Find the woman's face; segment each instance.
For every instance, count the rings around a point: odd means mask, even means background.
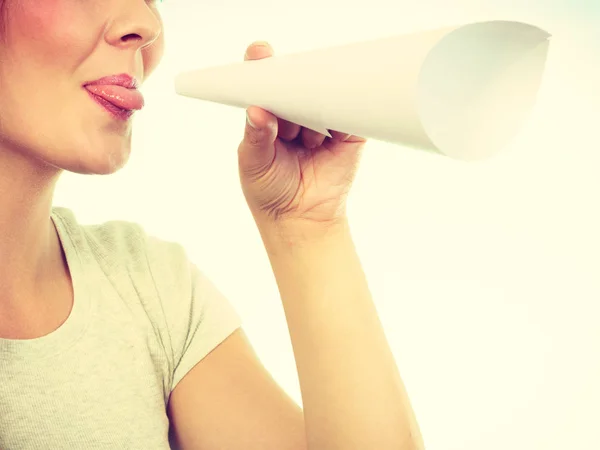
[[[110,113],[111,105],[107,108],[83,86],[87,83],[107,76],[126,74],[142,83],[158,65],[163,53],[162,23],[154,0],[4,0],[4,20],[0,46],[0,152],[12,153],[48,163],[52,166],[78,173],[109,174],[121,168],[127,161],[130,151],[132,119],[121,114],[120,118]],[[137,95],[122,95],[111,88],[95,87],[94,93],[110,97],[116,102]]]

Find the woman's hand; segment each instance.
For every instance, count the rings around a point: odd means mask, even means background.
[[[346,221],[346,199],[355,177],[366,139],[330,130],[331,138],[280,118],[256,106],[250,106],[247,111],[249,121],[246,125],[244,137],[238,149],[240,178],[244,194],[251,211],[258,224],[285,226],[317,225],[326,227]],[[268,43],[253,43],[247,50],[245,60],[256,60],[273,56],[273,51]]]

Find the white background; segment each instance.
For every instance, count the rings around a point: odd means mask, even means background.
[[[254,40],[268,40],[279,55],[360,40],[491,19],[521,20],[545,28],[553,35],[546,74],[537,105],[526,128],[503,154],[482,163],[468,164],[398,146],[369,141],[350,200],[351,227],[380,315],[418,417],[428,450],[588,450],[600,448],[600,351],[599,214],[600,170],[600,33],[593,28],[600,23],[600,1],[501,1],[449,0],[348,2],[339,0],[267,1],[219,1],[168,0],[162,7],[168,44],[163,64],[144,87],[148,107],[137,116],[132,158],[126,168],[112,176],[98,177],[65,174],[59,185],[55,205],[71,207],[83,224],[121,218],[141,223],[150,234],[185,244],[190,256],[234,304],[243,317],[246,330],[265,365],[295,400],[301,401],[292,350],[276,286],[265,251],[239,186],[236,153],[244,128],[245,110],[175,96],[172,81],[179,68],[202,67],[242,61],[246,47]]]

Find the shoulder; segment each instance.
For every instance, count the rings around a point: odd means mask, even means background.
[[[53,210],[53,217],[58,220],[63,228],[70,238],[70,244],[83,252],[87,251],[92,258],[108,272],[120,271],[137,274],[149,271],[153,278],[161,278],[159,284],[166,284],[170,285],[175,282],[180,286],[185,286],[190,273],[190,263],[185,248],[178,242],[167,240],[148,234],[143,225],[135,222],[122,220],[111,220],[96,224],[81,224],[72,210],[56,206]]]

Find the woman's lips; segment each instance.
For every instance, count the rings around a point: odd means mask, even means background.
[[[127,111],[141,110],[144,106],[144,99],[142,94],[136,89],[129,89],[121,86],[113,85],[86,85],[85,87],[90,93],[103,99],[117,107]]]

